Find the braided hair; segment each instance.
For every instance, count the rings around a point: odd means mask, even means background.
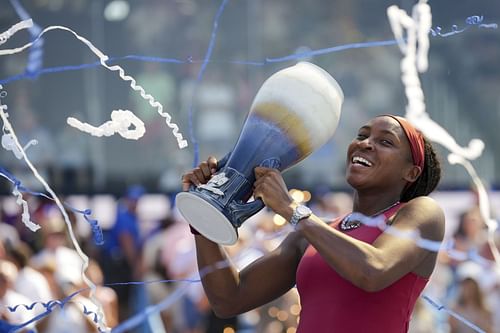
[[[424,137],[424,150],[425,156],[424,163],[424,167],[420,175],[417,180],[403,190],[400,201],[403,202],[407,202],[419,196],[425,196],[431,193],[437,186],[441,178],[441,164],[432,144]]]

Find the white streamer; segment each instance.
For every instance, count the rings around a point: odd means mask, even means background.
[[[479,199],[479,208],[481,216],[486,225],[488,229],[488,244],[495,260],[500,267],[500,253],[495,243],[495,233],[498,228],[498,222],[491,217],[490,205],[488,195],[486,190],[484,186],[471,163],[462,156],[455,154],[450,154],[448,157],[448,161],[452,164],[461,164],[467,171],[471,177],[476,187]]]
[[[408,103],[405,117],[419,129],[429,140],[439,143],[449,150],[448,160],[452,164],[461,164],[468,172],[476,186],[479,194],[479,204],[482,217],[488,228],[488,244],[498,266],[500,266],[500,253],[494,242],[494,235],[499,223],[490,217],[489,201],[485,188],[469,160],[473,160],[481,156],[485,144],[480,139],[472,139],[467,147],[462,147],[458,145],[453,137],[442,127],[431,119],[425,109],[424,94],[421,87],[418,72],[423,72],[427,70],[427,58],[429,43],[429,34],[431,26],[431,17],[430,8],[426,0],[421,0],[414,6],[411,20],[406,13],[395,6],[389,7],[387,12],[390,23],[404,57],[401,62],[402,80],[405,86]],[[403,27],[407,32],[407,41],[405,44],[402,34]]]
[[[33,165],[19,142],[14,130],[8,119],[8,115],[4,111],[8,107],[0,102],[0,116],[3,122],[3,128],[10,136],[13,144],[17,147],[14,151],[19,152],[33,174],[40,182],[51,197],[60,211],[65,221],[69,234],[70,238],[75,249],[83,261],[82,268],[82,279],[91,290],[90,297],[89,297],[93,303],[98,309],[96,316],[98,320],[97,324],[99,328],[106,331],[110,330],[106,325],[102,306],[95,296],[96,287],[94,283],[86,276],[85,272],[89,263],[89,259],[82,251],[77,241],[70,221],[66,211],[59,198]],[[28,208],[25,200],[23,200],[17,188],[13,192],[17,197],[17,202],[23,204],[23,221],[31,231],[30,224],[25,222],[29,220]],[[4,88],[0,85],[0,90]]]
[[[481,155],[484,148],[484,143],[478,139],[472,139],[467,147],[462,147],[458,145],[453,137],[441,126],[430,118],[426,111],[424,96],[419,79],[418,72],[425,72],[428,67],[429,32],[431,28],[432,22],[430,7],[425,0],[421,0],[413,9],[412,17],[396,6],[392,6],[387,9],[387,13],[391,27],[395,36],[401,51],[405,55],[401,62],[402,79],[408,101],[405,117],[430,140],[441,144],[451,152],[464,157],[470,160],[474,160]],[[407,34],[406,43],[402,33],[404,28]]]
[[[23,199],[22,193],[20,192],[16,186],[14,186],[14,188],[12,192],[15,197],[16,195],[16,204],[17,204],[22,207],[22,214],[21,216],[23,224],[29,229],[33,232],[35,232],[39,229],[41,228],[39,224],[32,222],[30,217],[29,210],[27,203],[27,201]]]
[[[10,28],[6,31],[0,34],[0,45],[4,44],[9,38],[17,32],[21,30],[29,28],[33,26],[33,21],[30,19],[19,22]]]
[[[153,96],[146,93],[144,89],[139,85],[136,84],[136,80],[133,77],[126,75],[124,70],[120,66],[116,65],[110,66],[105,63],[110,58],[93,45],[90,41],[76,33],[75,31],[63,26],[49,26],[40,33],[35,40],[20,47],[12,49],[0,50],[0,55],[8,55],[18,53],[30,47],[47,32],[54,30],[61,30],[69,32],[82,42],[99,58],[101,65],[110,70],[111,71],[117,71],[120,77],[125,81],[129,81],[132,89],[139,92],[142,98],[148,101],[151,106],[156,109],[160,116],[164,117],[168,127],[172,129],[173,134],[177,140],[178,145],[180,149],[187,147],[188,143],[179,132],[179,128],[176,124],[171,122],[171,117],[169,113],[164,111],[162,104],[155,100]],[[20,22],[24,25],[29,24],[22,22],[32,21],[30,20]],[[11,27],[9,38],[14,32],[11,31]]]
[[[4,133],[1,140],[2,146],[5,150],[12,151],[17,159],[22,159],[22,155],[23,156],[21,151],[22,150],[26,151],[30,146],[38,144],[38,141],[35,139],[30,140],[25,146],[20,149],[16,145],[12,136],[10,133]],[[7,112],[6,115],[8,116]]]
[[[14,137],[8,130],[5,125],[9,115],[6,111],[8,106],[3,104],[0,99],[0,116],[3,122],[3,129],[4,133],[2,137],[2,145],[6,150],[14,152],[15,158],[22,159],[25,148],[26,150],[31,144],[35,144],[38,142],[36,140],[32,140],[23,148],[19,145],[17,147]],[[31,221],[31,220],[27,203],[23,198],[22,193],[19,191],[17,186],[15,186],[12,192],[15,197],[16,195],[16,202],[22,209],[22,214],[21,216],[23,224],[33,232],[36,232],[41,226]],[[3,88],[0,84],[0,90]]]
[[[137,140],[143,136],[145,132],[145,127],[142,121],[130,111],[126,110],[114,110],[111,114],[111,120],[97,127],[95,127],[87,123],[81,123],[78,119],[71,117],[67,117],[67,123],[71,126],[76,128],[83,132],[85,132],[98,137],[107,136],[111,136],[117,133],[127,139],[132,139]],[[134,126],[135,128],[129,130],[130,126]]]

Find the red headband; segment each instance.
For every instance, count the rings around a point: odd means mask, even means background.
[[[415,165],[420,167],[422,172],[424,168],[425,154],[425,147],[423,135],[409,122],[404,118],[399,116],[389,115],[385,115],[394,119],[399,123],[406,135],[409,141],[411,150],[412,158]]]

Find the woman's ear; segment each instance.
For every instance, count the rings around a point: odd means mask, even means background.
[[[408,182],[412,183],[416,181],[421,174],[422,173],[422,169],[419,166],[413,165],[407,171],[404,177],[404,179]]]

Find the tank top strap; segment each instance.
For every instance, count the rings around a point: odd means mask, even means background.
[[[389,209],[387,211],[383,213],[384,216],[386,221],[390,218],[397,213],[398,210],[403,207],[406,203],[403,203],[399,202],[399,203],[395,205]]]

